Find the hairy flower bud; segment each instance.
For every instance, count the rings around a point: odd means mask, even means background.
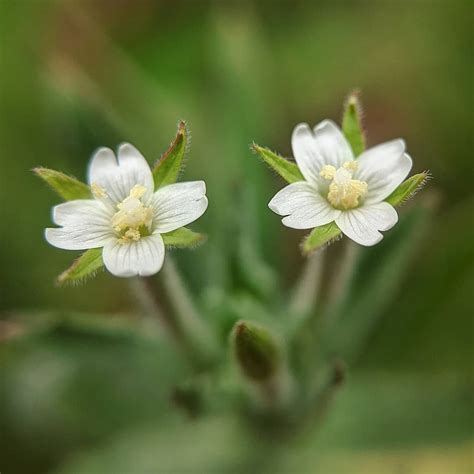
[[[255,323],[240,321],[236,323],[232,332],[232,347],[235,358],[243,374],[254,381],[266,381],[273,377],[277,372],[281,365],[282,360],[280,347],[274,336],[265,328]]]

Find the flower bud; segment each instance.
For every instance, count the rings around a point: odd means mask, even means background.
[[[235,358],[243,374],[254,381],[260,382],[267,381],[275,375],[280,367],[282,361],[281,350],[277,341],[273,335],[265,328],[255,323],[240,321],[235,324],[232,333],[232,347]]]

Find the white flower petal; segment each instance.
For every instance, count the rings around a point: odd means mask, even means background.
[[[374,147],[362,153],[357,161],[358,165],[358,169],[353,178],[367,182],[368,186],[368,192],[365,202],[369,204],[382,201],[390,195],[401,183],[406,178],[410,171],[412,166],[412,159],[404,152],[405,148],[404,140],[398,139]]]
[[[358,209],[353,209],[353,210],[342,212],[336,220],[336,223],[343,233],[348,237],[360,245],[369,246],[375,245],[377,243],[384,237],[367,219],[365,215]]]
[[[303,123],[296,126],[292,135],[292,147],[294,156],[299,168],[306,180],[315,184],[324,182],[319,173],[324,165],[331,165],[338,169],[346,161],[353,160],[353,156],[351,148],[338,126],[333,122],[329,120],[325,120],[316,126],[313,132],[308,125]]]
[[[162,233],[166,233],[184,226],[198,219],[205,211],[208,205],[208,201],[205,195],[206,191],[206,187],[204,181],[196,181],[192,182],[187,182],[171,184],[163,187],[156,191],[153,196],[153,201],[155,225],[155,231]]]
[[[109,229],[105,229],[95,226],[89,226],[78,223],[77,224],[62,228],[49,228],[45,229],[45,237],[48,242],[55,247],[67,250],[83,250],[100,247],[104,246],[111,237],[111,233]]]
[[[336,223],[344,234],[361,245],[370,246],[375,244],[382,240],[383,236],[379,231],[386,231],[393,227],[398,221],[398,215],[395,209],[389,204],[385,202],[381,202],[376,204],[370,205],[344,212],[336,219]]]
[[[110,220],[112,215],[109,209],[104,206],[101,202],[91,199],[86,200],[73,200],[54,206],[52,210],[52,218],[54,223],[61,226],[66,226],[70,224],[81,223],[86,223],[86,225],[91,225],[96,224],[99,226],[109,226]]]
[[[147,191],[143,199],[146,201],[151,198],[154,188],[153,178],[150,167],[145,159],[137,149],[130,144],[125,143],[119,146],[118,153],[118,163],[113,152],[108,148],[99,148],[93,155],[89,167],[88,179],[90,184],[95,184],[103,188],[114,204],[117,204],[124,200],[129,194],[134,185],[141,185],[146,187]]]
[[[377,230],[384,231],[391,229],[398,221],[398,216],[397,212],[393,206],[386,202],[382,202],[374,204],[362,206],[359,210],[366,217],[367,221],[371,223]]]
[[[118,277],[131,277],[136,275],[145,276],[149,276],[158,272],[161,268],[163,264],[165,251],[163,240],[160,234],[154,234],[142,238],[136,242],[122,244],[116,239],[109,241],[105,246],[103,250],[103,258],[104,264],[109,272]]]
[[[283,216],[282,222],[285,226],[297,229],[307,229],[312,228],[326,224],[335,220],[341,212],[330,205],[317,191],[312,185],[306,182],[297,182],[287,186],[277,193],[269,203],[269,208],[276,213]]]
[[[132,145],[127,143],[122,143],[118,149],[118,158],[119,168],[123,169],[123,179],[127,184],[124,185],[130,189],[137,184],[143,185],[147,188],[147,192],[141,199],[145,201],[150,198],[154,190],[154,182],[152,173],[149,164],[140,152]]]
[[[110,224],[110,215],[105,208],[100,202],[92,200],[74,200],[58,205],[53,208],[53,220],[56,224],[64,226],[60,228],[49,228],[45,230],[45,236],[47,241],[52,245],[59,248],[69,250],[82,250],[100,247],[104,245],[113,234]]]

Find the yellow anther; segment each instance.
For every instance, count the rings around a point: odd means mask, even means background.
[[[336,173],[336,169],[334,166],[330,165],[324,165],[320,172],[320,176],[327,180],[333,180]]]
[[[343,168],[349,171],[351,171],[353,172],[357,170],[358,166],[357,162],[353,160],[354,161],[348,161],[343,164]]]
[[[93,196],[99,199],[108,197],[106,190],[102,187],[96,183],[92,183],[91,185],[91,189]]]
[[[348,182],[343,184],[331,183],[327,197],[329,202],[336,208],[344,210],[352,209],[358,207],[360,204],[360,199],[366,195],[368,186],[366,182],[355,180],[349,180]]]
[[[131,190],[129,196],[135,198],[140,199],[146,192],[147,188],[141,185],[137,184]]]
[[[341,167],[336,170],[332,165],[325,165],[320,174],[326,179],[331,180],[327,197],[330,204],[337,209],[346,210],[358,207],[361,203],[361,199],[363,199],[367,193],[368,187],[367,183],[356,179],[352,179],[353,174],[357,169],[358,164],[354,161],[346,161]]]
[[[132,241],[136,241],[140,240],[141,236],[141,235],[138,229],[135,229],[129,228],[123,235],[119,240],[119,243],[123,244],[128,243]]]
[[[140,198],[146,193],[147,189],[143,186],[139,185],[135,185],[131,190],[128,197],[117,205],[118,210],[112,218],[111,223],[114,230],[120,235],[119,242],[122,244],[140,240],[143,231],[147,235],[147,232],[151,230],[153,215],[153,209],[144,205]]]

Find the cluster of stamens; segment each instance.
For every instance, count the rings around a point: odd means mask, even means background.
[[[117,205],[118,210],[112,218],[111,223],[114,230],[118,233],[120,237],[118,241],[123,244],[139,240],[144,235],[148,235],[151,230],[153,215],[153,209],[144,205],[141,199],[146,192],[146,188],[141,185],[135,185],[131,190],[129,196],[125,198],[122,202]]]
[[[357,161],[347,161],[342,166],[337,169],[331,165],[326,165],[321,169],[320,174],[325,180],[330,181],[329,190],[327,198],[331,205],[337,209],[346,210],[356,208],[361,204],[360,200],[364,198],[367,193],[368,186],[366,182],[354,179],[352,179],[354,173],[357,169]]]

